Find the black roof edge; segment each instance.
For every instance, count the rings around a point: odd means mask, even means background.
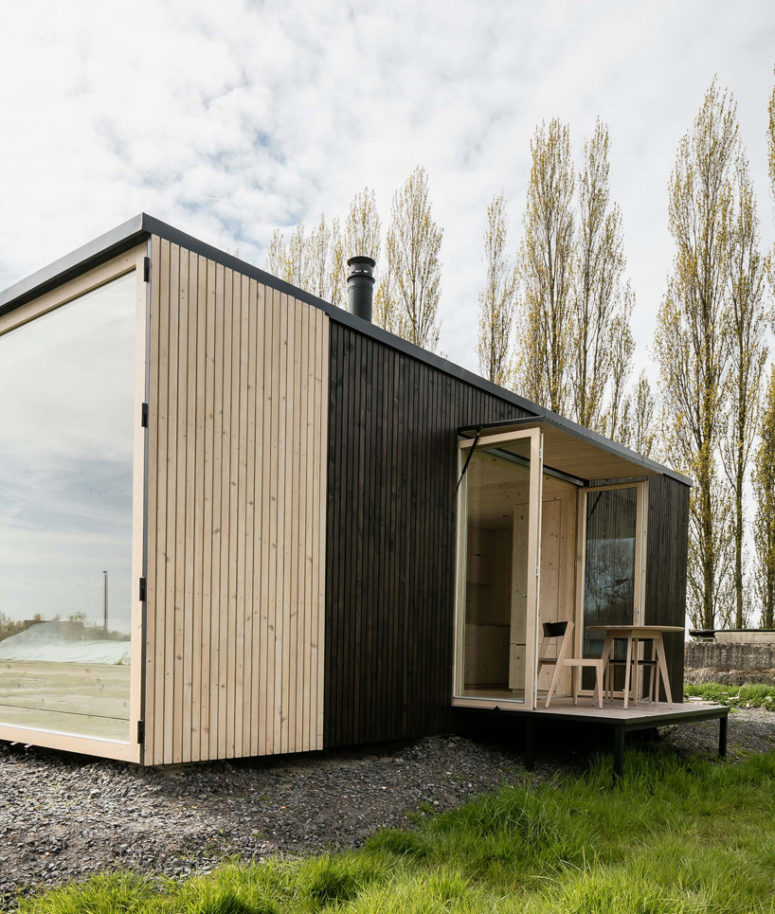
[[[542,421],[630,462],[652,472],[667,476],[689,487],[694,485],[693,480],[602,435],[549,410],[535,406],[536,410],[541,410],[541,415],[513,420],[505,420],[477,425],[467,425],[458,429],[458,435],[470,437],[478,432],[531,424]]]
[[[147,237],[147,231],[144,227],[144,215],[140,214],[98,237],[16,283],[0,293],[0,315],[7,313],[33,299],[107,261],[140,243]]]
[[[152,234],[187,249],[324,311],[331,319],[404,354],[500,398],[526,413],[531,421],[545,419],[570,433],[610,450],[627,459],[691,486],[691,480],[551,411],[544,408],[438,355],[425,350],[254,266],[145,213],[141,213],[39,270],[0,293],[0,315],[8,312],[129,249]],[[512,425],[521,420],[515,419],[481,426],[491,427]]]

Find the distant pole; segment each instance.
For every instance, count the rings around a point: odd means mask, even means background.
[[[104,629],[106,636],[108,632],[108,570],[103,570],[104,580]]]

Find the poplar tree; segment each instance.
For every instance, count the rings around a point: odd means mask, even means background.
[[[775,86],[773,86],[768,108],[768,158],[769,174],[773,199],[775,199]],[[775,76],[775,66],[773,72]]]
[[[339,288],[337,283],[335,253],[339,244],[339,224],[337,218],[328,223],[322,214],[319,223],[309,232],[302,223],[298,224],[287,240],[281,231],[275,230],[267,253],[266,266],[270,273],[331,303],[341,305]]]
[[[298,286],[303,287],[307,280],[307,259],[305,243],[305,229],[303,224],[299,223],[286,241],[285,233],[278,229],[274,231],[267,253],[266,262],[266,267],[269,272],[281,279]]]
[[[320,220],[310,234],[309,240],[308,268],[310,279],[306,290],[317,296],[336,305],[341,305],[337,283],[335,257],[336,251],[340,244],[339,220],[335,218],[328,224],[322,214]]]
[[[521,290],[518,376],[523,393],[530,399],[556,412],[565,413],[571,390],[573,281],[575,232],[573,207],[574,193],[574,172],[571,159],[569,128],[554,118],[547,126],[544,122],[537,127],[530,145],[532,162],[524,221],[524,234],[519,253],[519,267]]]
[[[579,177],[577,264],[572,327],[571,390],[571,414],[581,425],[601,431],[605,430],[604,401],[610,385],[614,386],[608,422],[614,434],[622,383],[628,373],[632,351],[628,307],[623,287],[624,262],[621,213],[618,206],[610,200],[609,175],[609,136],[607,127],[598,119],[592,138],[584,144],[583,164]],[[617,339],[623,333],[628,339]]]
[[[730,549],[730,502],[728,490],[719,482],[719,443],[726,425],[729,354],[727,289],[730,270],[729,241],[733,228],[734,169],[739,147],[735,103],[713,80],[691,130],[681,140],[669,184],[669,227],[675,243],[674,262],[656,324],[655,351],[660,370],[669,436],[669,456],[674,465],[690,473],[697,483],[690,496],[689,612],[696,627],[714,629],[718,615],[726,622]]]
[[[405,329],[401,321],[393,273],[388,267],[382,271],[380,279],[376,286],[373,307],[373,322],[387,331],[399,336],[403,334]]]
[[[612,317],[609,330],[610,339],[609,344],[610,361],[609,370],[609,392],[607,404],[602,420],[597,422],[599,428],[604,434],[613,439],[620,439],[622,410],[625,400],[625,390],[630,374],[635,345],[631,330],[631,316],[634,305],[634,296],[628,284],[625,288],[621,307]]]
[[[764,264],[758,248],[759,237],[755,198],[746,158],[741,151],[736,162],[734,178],[734,213],[730,230],[728,293],[729,373],[729,403],[728,426],[721,442],[722,461],[732,490],[734,503],[733,512],[734,561],[733,578],[735,597],[734,627],[744,627],[746,614],[743,559],[746,528],[745,519],[745,486],[760,413],[760,389],[768,353],[764,340],[768,317],[764,292]]]
[[[427,174],[419,165],[393,197],[390,224],[386,239],[386,267],[387,277],[384,295],[390,295],[380,307],[390,313],[394,308],[397,328],[400,335],[419,346],[432,351],[436,349],[439,339],[438,311],[440,295],[440,265],[439,256],[443,233],[432,217]]]
[[[754,541],[756,556],[755,583],[761,609],[760,624],[762,628],[775,628],[775,369],[771,369],[769,379],[763,399],[759,435],[759,444],[756,452],[752,482],[756,509],[754,525]],[[772,197],[775,202],[775,85],[768,104],[768,163]],[[770,283],[775,294],[775,247],[769,259]]]
[[[775,370],[771,370],[764,398],[759,445],[756,452],[753,479],[753,489],[757,507],[754,528],[754,540],[757,560],[756,589],[761,608],[760,625],[764,628],[775,628]]]
[[[479,332],[477,349],[481,374],[496,384],[505,386],[510,382],[511,368],[509,362],[510,345],[516,304],[517,280],[516,268],[507,255],[507,238],[506,211],[503,194],[496,194],[488,207],[486,228],[484,234],[484,257],[487,273],[485,288],[479,293]]]
[[[768,160],[770,183],[772,199],[775,203],[775,87],[774,85],[769,103],[768,110],[769,117],[768,122]],[[773,294],[775,296],[775,244],[773,250],[769,258],[768,267],[770,283]],[[772,71],[775,75],[775,66]]]
[[[656,449],[655,414],[656,405],[649,381],[645,372],[641,372],[638,380],[630,394],[626,397],[622,408],[621,425],[619,439],[625,446],[646,457],[652,457]]]

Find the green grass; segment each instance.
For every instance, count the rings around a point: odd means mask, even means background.
[[[416,829],[378,832],[361,850],[294,861],[273,860],[259,865],[226,864],[211,875],[181,881],[139,878],[130,874],[107,875],[19,901],[22,914],[314,914],[318,912],[352,912],[356,914],[518,914],[743,914],[775,910],[775,753],[753,756],[740,764],[699,758],[682,759],[662,746],[627,753],[624,777],[617,788],[610,789],[610,756],[599,759],[586,774],[533,788],[508,788],[451,812],[425,819]]]
[[[684,691],[685,695],[736,707],[742,707],[763,708],[769,710],[775,710],[775,687],[763,684],[749,684],[737,686],[724,685],[713,682],[699,684],[684,684]]]

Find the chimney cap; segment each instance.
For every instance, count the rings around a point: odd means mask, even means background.
[[[373,277],[373,271],[376,265],[375,259],[367,255],[358,255],[348,258],[347,263],[353,273],[363,273]]]

